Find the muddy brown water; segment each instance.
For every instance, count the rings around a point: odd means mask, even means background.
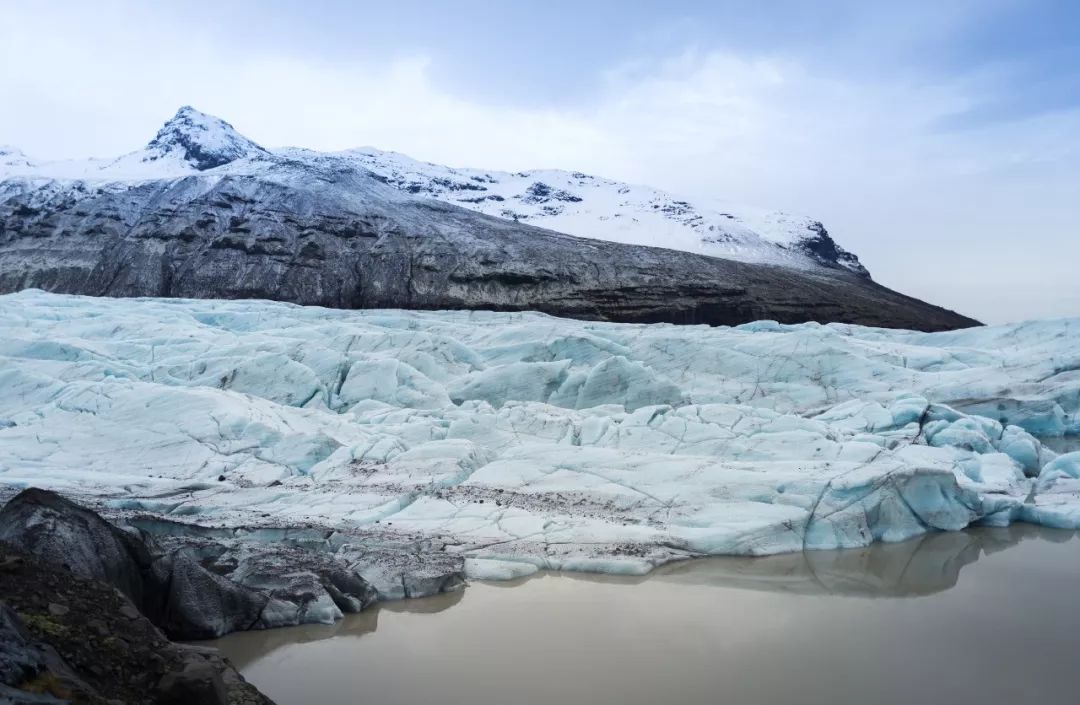
[[[643,578],[548,573],[509,583],[473,583],[463,592],[381,605],[330,626],[308,626],[231,635],[215,642],[247,678],[282,705],[550,705],[554,703],[601,705],[761,704],[1007,704],[1080,702],[1080,537],[1075,533],[1021,526],[930,535],[914,541],[854,550],[768,557],[700,559],[666,566]]]

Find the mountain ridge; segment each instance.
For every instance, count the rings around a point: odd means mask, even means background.
[[[694,202],[649,186],[637,185],[575,171],[541,169],[513,172],[486,169],[450,167],[418,160],[400,153],[365,147],[325,153],[296,147],[268,150],[238,132],[229,122],[184,105],[142,149],[111,159],[66,160],[35,163],[20,153],[21,161],[4,162],[0,153],[0,176],[37,175],[79,179],[134,180],[175,176],[191,171],[208,171],[244,160],[277,157],[308,162],[329,158],[345,160],[376,175],[385,183],[414,196],[426,196],[482,213],[586,238],[679,250],[747,262],[773,264],[804,269],[817,266],[844,269],[866,277],[871,276],[855,255],[838,245],[821,222],[806,216],[736,204]]]
[[[150,161],[178,154],[180,158],[197,170],[202,171],[224,165],[240,159],[269,154],[265,149],[236,131],[231,124],[220,119],[200,112],[189,106],[180,107],[175,116],[164,125],[146,147],[147,156],[143,158]]]
[[[229,124],[215,119],[186,133],[213,137],[195,151],[182,137],[157,141],[118,160],[7,168],[0,180],[0,292],[32,288],[74,294],[216,298],[264,298],[342,308],[537,310],[565,317],[613,321],[733,324],[762,319],[793,323],[813,320],[932,330],[978,325],[977,321],[896,293],[845,267],[746,262],[674,249],[583,238],[484,213],[399,187],[347,154],[274,153],[236,139]],[[552,193],[533,188],[538,207]]]

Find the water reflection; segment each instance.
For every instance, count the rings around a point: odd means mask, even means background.
[[[1009,705],[1032,702],[1075,702],[1080,683],[1074,662],[1080,618],[1074,599],[1080,582],[1080,544],[1076,533],[1019,526],[927,536],[912,542],[855,550],[753,559],[717,558],[670,565],[643,579],[544,573],[505,589],[494,583],[474,583],[461,593],[387,604],[330,627],[304,627],[239,634],[217,642],[246,676],[281,705],[358,705],[548,705],[559,702],[599,705],[715,705],[719,702],[743,705],[870,703],[877,705],[909,705],[912,701],[958,705]]]
[[[1078,533],[1026,524],[1014,524],[1003,528],[978,527],[958,532],[935,532],[901,543],[876,543],[864,548],[792,553],[760,557],[738,557],[726,556],[695,559],[667,564],[644,576],[634,577],[586,573],[560,573],[564,579],[591,582],[637,584],[648,582],[665,582],[795,594],[893,598],[923,596],[948,590],[957,584],[962,569],[983,557],[1009,548],[1027,540],[1067,541],[1077,537]],[[493,584],[512,588],[532,578]]]
[[[761,557],[717,557],[691,560],[664,565],[646,576],[635,577],[582,573],[545,573],[513,581],[485,583],[486,588],[513,588],[546,576],[557,575],[560,580],[597,583],[614,586],[664,583],[802,595],[890,598],[919,597],[947,591],[956,586],[963,570],[985,556],[1004,551],[1025,541],[1041,540],[1059,543],[1077,538],[1078,533],[1016,523],[1006,528],[979,527],[960,532],[931,533],[903,543],[876,543],[865,548],[807,552]],[[331,625],[311,625],[230,635],[228,652],[241,671],[254,659],[261,659],[281,647],[341,637],[361,638],[376,631],[381,613],[420,615],[435,614],[452,608],[463,600],[465,590],[426,598],[385,602]]]
[[[243,670],[253,659],[262,658],[282,647],[313,642],[340,637],[361,638],[376,631],[381,613],[390,613],[428,615],[442,612],[459,603],[465,595],[463,590],[425,598],[400,600],[380,603],[360,613],[351,615],[330,625],[305,625],[232,634],[227,638],[232,643],[229,654],[237,668]]]
[[[1055,541],[1070,540],[1075,533],[1024,524],[1016,524],[1003,528],[976,528],[960,532],[931,533],[910,541],[889,544],[877,543],[865,548],[830,551],[814,551],[757,558],[727,558],[705,559],[660,567],[651,579],[673,582],[716,585],[736,588],[813,595],[822,594],[867,597],[898,597],[927,595],[948,590],[956,585],[962,570],[983,556],[1007,549],[1025,540],[1044,538]]]

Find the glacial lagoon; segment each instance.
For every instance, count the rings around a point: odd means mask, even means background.
[[[910,541],[837,551],[817,551],[760,558],[710,558],[668,564],[642,578],[578,573],[544,573],[511,582],[472,582],[464,591],[427,598],[383,603],[331,626],[309,626],[233,634],[215,643],[253,683],[282,705],[430,705],[549,705],[556,702],[600,705],[834,703],[906,704],[911,703],[998,704],[1073,702],[1080,689],[1080,669],[1076,669],[1080,615],[1075,596],[1080,584],[1080,537],[1078,533],[1021,525],[932,534]]]

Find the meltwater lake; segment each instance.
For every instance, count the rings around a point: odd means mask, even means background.
[[[819,551],[760,558],[712,558],[669,564],[640,579],[576,573],[542,573],[521,581],[470,584],[464,591],[429,598],[383,603],[331,626],[308,626],[234,634],[214,642],[256,686],[282,705],[466,705],[549,705],[556,702],[605,705],[706,704],[748,705],[861,703],[885,705],[918,703],[987,704],[1075,702],[1080,689],[1080,534],[1020,524],[1009,527],[930,534],[912,541],[839,551]]]

